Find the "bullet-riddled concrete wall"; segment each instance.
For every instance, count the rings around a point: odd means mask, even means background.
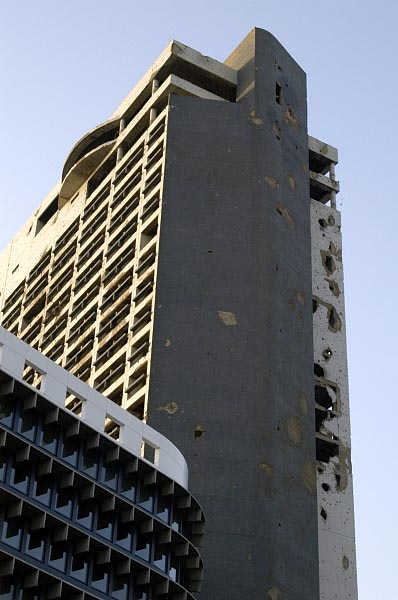
[[[311,204],[311,231],[312,245],[315,390],[318,464],[317,472],[319,545],[320,573],[320,600],[356,600],[357,595],[354,520],[348,387],[344,303],[341,227],[340,212],[313,200]]]
[[[245,43],[244,52],[233,60],[239,72],[237,105],[172,96],[170,100],[148,409],[148,423],[165,433],[187,456],[192,486],[206,513],[206,532],[203,550],[205,571],[201,597],[205,600],[226,597],[230,600],[246,598],[319,600],[313,397],[313,361],[311,295],[311,261],[305,75],[274,38],[265,32],[255,30]],[[276,97],[276,83],[283,88],[283,99]]]

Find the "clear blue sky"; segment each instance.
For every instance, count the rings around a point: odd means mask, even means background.
[[[343,216],[344,249],[352,425],[359,587],[361,600],[396,599],[396,546],[398,527],[395,504],[398,495],[395,411],[398,400],[391,373],[397,360],[396,301],[397,297],[395,236],[398,217],[398,194],[395,186],[398,130],[396,101],[398,96],[398,1],[338,0],[331,2],[288,0],[158,1],[144,3],[131,0],[3,0],[0,9],[1,114],[2,130],[0,149],[1,190],[0,195],[0,249],[4,246],[59,179],[65,157],[78,137],[107,118],[172,37],[222,61],[254,25],[271,30],[307,72],[310,134],[339,147],[340,163],[336,171],[342,190],[337,200]]]

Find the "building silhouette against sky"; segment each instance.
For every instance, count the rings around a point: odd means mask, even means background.
[[[271,34],[254,28],[223,64],[173,41],[109,119],[79,140],[66,159],[61,179],[0,257],[2,326],[172,440],[188,460],[191,489],[204,509],[206,520],[202,598],[340,600],[357,598],[340,221],[336,203],[336,149],[307,134],[306,74]],[[68,408],[80,413],[80,403],[69,399]]]

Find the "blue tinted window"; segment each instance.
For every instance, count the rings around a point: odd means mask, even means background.
[[[73,498],[73,494],[72,490],[69,489],[65,490],[57,490],[54,506],[55,510],[68,518],[71,518],[72,514]]]
[[[36,533],[28,532],[27,537],[25,553],[34,558],[42,562],[44,558],[45,540],[45,536],[44,532],[34,532]]]
[[[37,420],[37,415],[33,411],[27,410],[20,413],[18,420],[17,427],[17,431],[21,433],[23,436],[32,441],[34,441],[36,432]]]
[[[136,483],[136,478],[135,474],[129,474],[123,473],[121,478],[120,489],[120,493],[124,496],[130,500],[134,502],[135,501]]]
[[[65,572],[66,568],[67,554],[67,550],[65,544],[53,544],[50,549],[50,554],[48,564],[55,569],[60,571]]]
[[[29,487],[30,471],[30,466],[22,463],[22,464],[13,465],[11,469],[10,484],[13,487],[23,493],[27,495]]]
[[[58,442],[59,432],[58,428],[56,424],[52,423],[53,424],[43,425],[39,432],[39,444],[49,452],[56,455]]]
[[[8,427],[12,428],[13,424],[16,403],[15,399],[3,397],[0,400],[0,422],[4,425]]]
[[[8,519],[10,520],[5,520],[3,524],[1,540],[6,544],[18,550],[22,549],[21,548],[22,534],[22,527],[20,521],[17,519]]]
[[[94,478],[97,478],[98,470],[98,454],[94,451],[90,451],[86,450],[83,454],[81,462],[81,470],[88,475]]]
[[[77,438],[68,438],[63,441],[61,452],[61,458],[73,466],[77,467],[78,452],[79,446],[79,442]]]

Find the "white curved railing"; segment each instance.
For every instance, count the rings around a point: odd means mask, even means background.
[[[148,444],[154,451],[154,461],[149,461],[159,470],[182,486],[187,490],[188,484],[188,471],[187,464],[181,452],[165,437],[89,386],[2,327],[0,327],[0,370],[27,385],[23,378],[24,369],[28,366],[33,367],[41,376],[40,387],[31,387],[53,403],[64,408],[67,395],[72,394],[82,401],[82,420],[98,432],[103,433],[106,421],[110,418],[119,428],[119,438],[116,442],[134,455],[146,460],[142,455],[142,449]]]

